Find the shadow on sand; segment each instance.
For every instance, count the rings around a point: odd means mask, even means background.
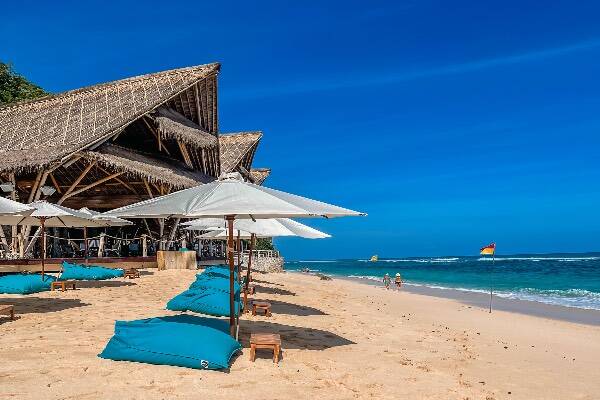
[[[240,342],[244,348],[249,348],[249,338],[251,333],[279,333],[281,336],[283,349],[323,350],[335,347],[355,344],[355,343],[331,332],[323,330],[304,327],[300,327],[269,322],[265,321],[247,320],[240,320]]]
[[[107,280],[103,281],[77,281],[77,289],[92,288],[115,287],[132,286],[136,286],[137,284],[133,282],[127,281],[112,281]]]
[[[272,306],[272,313],[277,314],[282,314],[300,316],[329,315],[324,312],[318,309],[312,307],[299,305],[297,304],[281,301],[269,299],[263,299],[253,298],[250,300],[261,301],[265,301],[269,302]]]
[[[256,288],[257,293],[272,294],[282,295],[289,296],[296,296],[296,293],[288,290],[287,289],[273,288],[266,286],[259,285],[255,285],[255,290]]]
[[[269,281],[265,281],[256,279],[252,279],[251,283],[267,284],[271,285],[280,286],[284,286],[283,284],[270,282]]]
[[[16,318],[17,317],[22,314],[48,313],[74,308],[88,306],[88,303],[84,303],[79,299],[46,298],[34,297],[24,297],[22,298],[0,299],[0,305],[10,304],[14,305]]]

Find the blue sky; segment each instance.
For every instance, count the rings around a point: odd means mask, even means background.
[[[341,1],[291,5],[275,1],[229,3],[190,1],[150,2],[27,2],[26,6],[12,2],[1,7],[0,58],[14,63],[17,70],[48,90],[55,92],[149,72],[216,61],[223,63],[219,81],[221,132],[260,129],[265,134],[254,165],[274,168],[266,185],[370,213],[368,217],[306,222],[335,236],[325,240],[277,239],[277,244],[289,259],[364,258],[376,253],[385,256],[474,254],[485,243],[496,240],[500,253],[586,251],[600,250],[599,178],[600,112],[600,6],[597,2],[535,1],[471,2],[420,1],[396,2]]]

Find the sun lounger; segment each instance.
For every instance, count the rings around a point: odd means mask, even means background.
[[[14,308],[14,306],[12,305],[0,305],[0,315],[9,315],[10,319],[13,320],[15,319]]]

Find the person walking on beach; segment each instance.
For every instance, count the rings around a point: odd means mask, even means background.
[[[385,273],[387,274],[384,275],[383,282],[387,290],[389,290],[391,283],[391,279],[389,275],[389,274]]]
[[[400,273],[396,273],[395,278],[395,284],[398,290],[401,288],[402,284],[402,279]]]

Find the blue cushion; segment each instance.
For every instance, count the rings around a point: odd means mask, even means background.
[[[229,278],[230,274],[229,266],[223,266],[219,265],[217,266],[211,266],[206,268],[201,274],[202,275],[211,276],[215,276]],[[237,281],[237,267],[234,271],[234,277]]]
[[[107,359],[140,362],[161,365],[169,365],[200,369],[221,369],[228,368],[232,356],[241,349],[241,345],[229,335],[229,326],[227,322],[219,319],[199,317],[190,315],[173,316],[145,319],[134,321],[115,321],[115,333],[99,357]]]
[[[189,289],[200,289],[209,288],[229,292],[230,290],[230,284],[229,277],[226,278],[222,277],[212,276],[208,276],[204,274],[200,274],[196,276],[196,280],[190,285]],[[237,280],[234,280],[234,293],[240,294],[241,288]]]
[[[9,294],[27,294],[40,292],[49,290],[50,288],[51,282],[56,280],[55,276],[45,275],[43,279],[41,274],[11,274],[0,277],[0,293]]]
[[[206,288],[195,288],[189,289],[172,298],[166,305],[167,309],[175,311],[190,311],[202,314],[217,316],[230,316],[230,300],[229,291],[225,291],[208,287]],[[236,291],[234,297],[234,305],[235,315],[238,316],[241,309],[240,298],[240,292]]]
[[[76,264],[72,264],[64,260],[62,264],[63,271],[59,279],[62,280],[99,280],[110,279],[118,277],[122,277],[124,273],[123,269],[115,269],[98,266],[87,266]]]

